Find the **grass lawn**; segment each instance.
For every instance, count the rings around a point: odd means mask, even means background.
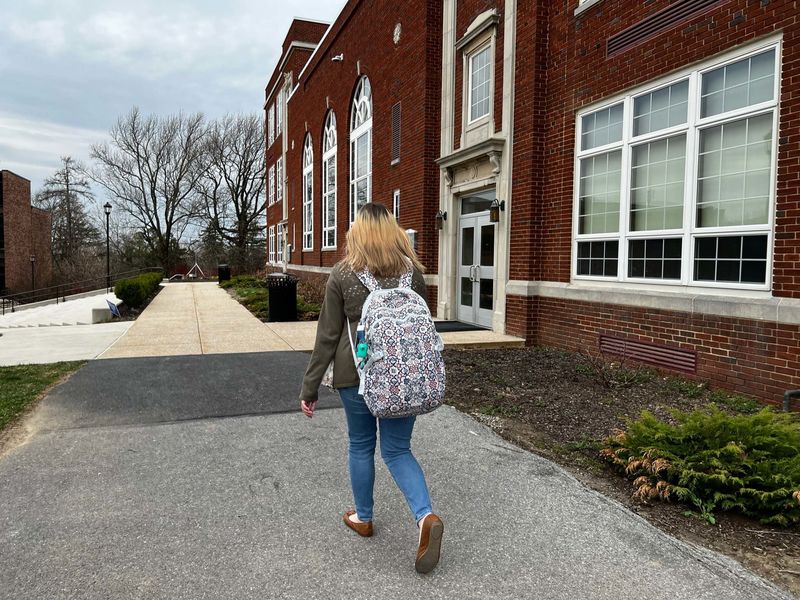
[[[65,362],[60,363],[41,365],[27,365],[7,367],[0,367],[0,432],[49,388],[67,375],[71,374],[84,364],[83,362]]]

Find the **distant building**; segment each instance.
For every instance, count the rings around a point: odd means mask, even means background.
[[[7,170],[1,170],[0,175],[0,295],[26,291],[47,286],[51,283],[53,271],[51,247],[51,235],[52,221],[50,212],[31,206],[30,181]]]
[[[780,0],[572,0],[561,2],[494,0],[407,2],[349,0],[330,27],[294,20],[266,92],[269,263],[301,275],[326,272],[343,256],[345,236],[357,208],[370,200],[393,209],[403,227],[415,230],[417,250],[427,269],[429,304],[438,318],[462,321],[525,338],[528,343],[605,353],[698,377],[720,386],[776,402],[786,388],[800,388],[800,23],[795,2]]]

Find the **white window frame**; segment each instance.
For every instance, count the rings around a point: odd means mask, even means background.
[[[282,131],[283,119],[283,115],[284,93],[281,88],[278,92],[276,100],[275,117],[275,138],[278,139],[279,135]]]
[[[267,110],[267,125],[268,147],[269,147],[273,144],[275,137],[274,131],[275,115],[275,109],[274,104],[270,104]]]
[[[275,203],[275,165],[271,165],[268,170],[268,180],[267,184],[268,186],[267,190],[268,196],[268,205],[271,205]]]
[[[467,77],[465,77],[466,83],[466,104],[464,108],[466,116],[466,123],[467,127],[471,127],[489,120],[492,116],[494,100],[494,36],[492,36],[468,52],[465,58],[465,62]],[[487,113],[473,119],[471,114],[472,98],[472,80],[473,74],[472,67],[473,61],[477,55],[488,49],[489,87],[488,95],[489,103]]]
[[[303,225],[302,234],[302,251],[313,251],[313,199],[314,195],[313,188],[313,147],[311,135],[307,134],[303,150],[302,193],[302,221]]]
[[[337,142],[336,119],[333,111],[329,111],[323,134],[323,148],[321,177],[322,187],[322,239],[321,244],[322,250],[335,250],[337,246],[337,195],[338,183],[337,160]],[[333,164],[334,182],[332,191],[328,191],[328,169],[330,164]],[[333,206],[333,223],[327,221],[331,202]],[[331,231],[333,235],[333,244],[327,244],[328,238]]]
[[[392,211],[395,218],[398,222],[400,219],[400,189],[395,189],[393,192],[393,196]]]
[[[356,189],[357,183],[366,180],[367,184],[367,203],[371,202],[372,194],[372,122],[373,118],[371,84],[366,76],[361,77],[352,104],[350,122],[350,162],[349,181],[350,185],[349,196],[349,223],[353,224],[357,211],[357,198]],[[367,136],[367,173],[359,177],[355,177],[358,158],[357,143],[362,136]],[[363,106],[369,115],[361,122],[357,124],[359,110]]]
[[[276,228],[274,224],[268,228],[268,241],[269,245],[268,262],[273,265],[276,261]]]
[[[278,157],[275,165],[276,173],[275,177],[276,179],[275,202],[282,203],[284,198],[283,189],[283,161],[282,157]]]
[[[707,288],[764,291],[772,290],[772,268],[774,257],[774,235],[779,127],[779,108],[782,53],[781,38],[774,38],[718,55],[708,61],[631,90],[626,93],[579,111],[576,115],[575,157],[574,161],[571,277],[574,281],[619,282],[631,288],[685,291],[690,289]],[[761,225],[702,227],[696,225],[696,197],[698,170],[699,132],[707,128],[771,112],[773,119],[768,216],[768,223]],[[630,231],[631,181],[631,162],[633,146],[646,142],[668,138],[685,132],[687,138],[684,183],[683,228],[670,230]],[[700,117],[701,96],[700,89],[702,74],[763,52],[770,49],[775,49],[776,59],[773,100],[704,118]],[[764,284],[694,280],[695,238],[702,237],[738,236],[747,234],[767,235],[766,279]],[[580,190],[580,165],[582,159],[615,151],[621,150],[620,218],[617,233],[579,234]],[[667,128],[633,137],[633,104],[634,98],[687,79],[689,83],[689,98],[686,124]],[[637,239],[682,238],[681,280],[671,280],[628,277],[628,242]],[[622,141],[580,151],[582,117],[620,103],[624,104]],[[578,243],[590,241],[618,241],[618,265],[616,277],[578,275]]]
[[[278,224],[276,230],[276,250],[275,263],[285,263],[284,249],[285,243],[284,229],[284,225]]]

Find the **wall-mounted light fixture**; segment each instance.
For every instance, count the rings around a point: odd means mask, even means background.
[[[445,211],[439,210],[435,216],[436,221],[437,229],[442,230],[444,227],[444,223],[447,219],[447,212]]]
[[[344,55],[345,54],[341,53],[337,55],[336,55],[331,58],[332,61],[336,62],[340,62],[344,60]]]
[[[491,204],[489,208],[490,216],[490,223],[498,223],[500,219],[500,212],[505,210],[505,201],[499,201],[496,197]]]

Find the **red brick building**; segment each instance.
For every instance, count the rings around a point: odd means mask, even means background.
[[[1,170],[0,175],[0,293],[10,293],[27,291],[33,288],[41,288],[50,284],[52,276],[51,231],[52,225],[50,212],[31,206],[30,181],[7,170]]]
[[[547,345],[620,354],[775,402],[787,388],[800,388],[800,24],[796,3],[788,0],[573,0],[516,2],[493,0],[395,3],[351,0],[317,42],[305,65],[294,69],[283,115],[282,194],[267,212],[273,261],[299,273],[324,272],[342,256],[342,242],[354,205],[368,199],[392,206],[398,189],[400,224],[415,231],[418,251],[427,267],[431,306],[439,318],[465,321]],[[292,252],[278,252],[279,237]]]

